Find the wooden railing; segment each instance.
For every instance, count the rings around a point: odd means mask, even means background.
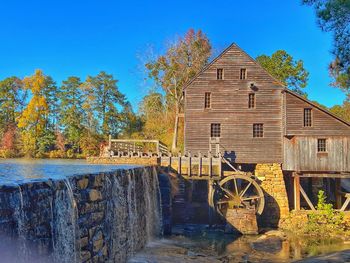
[[[202,153],[195,154],[187,153],[182,156],[180,152],[177,156],[170,155],[161,157],[161,165],[164,167],[169,167],[177,171],[177,173],[185,177],[188,177],[194,179],[202,179],[206,180],[212,178],[221,176],[222,162],[222,157],[220,154],[214,155],[209,152],[208,154],[200,154]]]
[[[156,155],[160,157],[164,155],[169,155],[169,150],[168,152],[167,146],[158,140],[149,140],[127,139],[112,139],[110,136],[109,141],[109,151],[111,156],[136,156],[140,157],[147,156],[147,157],[151,156]]]

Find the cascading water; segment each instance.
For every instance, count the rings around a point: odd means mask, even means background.
[[[14,210],[9,220],[15,224],[14,232],[19,240],[25,240],[22,246],[16,245],[18,249],[22,249],[21,256],[22,260],[8,262],[35,262],[76,263],[86,261],[125,262],[157,235],[159,235],[161,226],[160,193],[156,168],[146,167],[100,174],[84,175],[58,180],[52,180],[29,183],[10,188],[11,204],[5,204],[7,199],[1,199],[8,192],[3,192],[0,186],[0,200],[0,211],[5,211],[9,207]],[[2,220],[0,212],[0,234],[1,234]]]
[[[54,192],[54,196],[52,201],[53,213],[52,223],[53,235],[52,239],[53,247],[53,252],[54,262],[65,263],[73,263],[77,262],[76,243],[76,204],[74,198],[73,191],[70,183],[68,179],[58,182],[57,188]]]

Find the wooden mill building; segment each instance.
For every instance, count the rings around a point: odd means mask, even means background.
[[[303,201],[313,209],[312,203],[299,183],[300,177],[317,178],[339,178],[350,177],[350,124],[316,104],[290,90],[273,77],[245,52],[233,43],[201,71],[193,79],[185,88],[185,105],[184,109],[185,127],[185,150],[192,153],[203,152],[222,152],[235,163],[243,165],[279,164],[286,181],[287,187],[294,184],[294,205],[297,210],[300,206],[300,200],[299,185]],[[306,180],[309,184],[318,181]],[[340,185],[338,181],[338,190]]]

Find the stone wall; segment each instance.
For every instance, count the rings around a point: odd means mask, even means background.
[[[278,227],[283,220],[288,217],[289,213],[289,208],[287,192],[282,169],[281,168],[281,164],[273,163],[275,164],[257,164],[255,170],[255,174],[261,182],[261,187],[263,188],[265,196],[265,208],[263,213],[260,219],[260,224],[263,226]]]
[[[2,240],[14,241],[13,254],[8,254],[9,262],[15,262],[11,258],[19,262],[21,258],[25,262],[87,262],[124,262],[151,239],[162,232],[160,193],[157,171],[155,167],[143,167],[127,170],[118,170],[114,172],[86,175],[73,176],[63,180],[54,180],[38,181],[14,185],[6,185],[0,186],[0,233]],[[5,243],[1,242],[0,253]],[[163,195],[167,193],[164,189]]]

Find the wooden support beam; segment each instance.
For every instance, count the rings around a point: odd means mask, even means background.
[[[299,176],[295,174],[294,177],[294,209],[298,211],[299,209],[300,211],[300,178]]]
[[[209,159],[209,168],[208,166],[209,173],[209,177],[212,177],[213,173],[212,175],[212,157],[210,154]]]
[[[199,159],[198,170],[198,176],[201,177],[202,175],[202,156],[201,152],[199,152],[199,156],[198,159],[199,157],[198,161]]]
[[[191,159],[191,154],[189,151],[188,158],[188,176],[191,176],[191,161],[192,157]]]
[[[303,188],[300,184],[299,182],[300,191],[302,194],[304,198],[308,204],[311,209],[311,210],[315,211],[316,210],[312,203],[305,192]],[[299,203],[299,207],[300,209],[300,205]]]
[[[346,200],[340,210],[341,211],[345,211],[345,210],[349,204],[350,202],[350,195],[348,194],[346,194]]]
[[[341,207],[342,200],[341,189],[341,180],[340,178],[336,178],[335,181],[335,197],[336,205],[336,209],[340,209]]]

